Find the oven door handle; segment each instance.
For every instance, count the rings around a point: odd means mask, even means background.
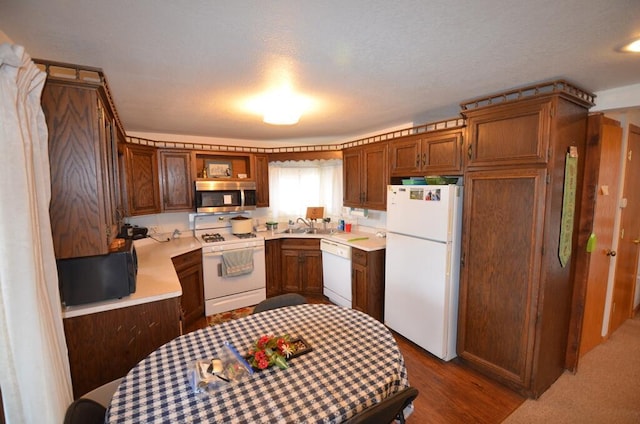
[[[203,257],[221,257],[225,251],[216,251],[214,252],[203,252]],[[264,246],[255,246],[250,248],[256,251],[264,250]],[[234,250],[228,250],[225,252],[229,252]],[[240,249],[233,249],[236,250],[242,250]]]

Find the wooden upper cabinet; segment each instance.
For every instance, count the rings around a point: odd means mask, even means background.
[[[546,98],[525,101],[519,104],[501,105],[467,113],[470,117],[467,122],[467,134],[465,150],[466,169],[474,169],[490,166],[501,165],[505,166],[535,164],[546,164],[549,159],[551,121],[553,110],[553,102]]]
[[[41,101],[49,133],[49,154],[51,178],[51,192],[50,215],[55,254],[57,259],[104,254],[108,252],[110,241],[116,236],[119,223],[117,179],[113,165],[115,158],[113,115],[106,104],[98,87],[66,84],[48,80],[44,88]]]
[[[256,207],[269,207],[269,184],[268,161],[268,154],[254,154],[254,166],[255,166],[253,175],[256,182]]]
[[[389,164],[387,143],[371,143],[365,146],[346,149],[343,153],[343,206],[381,210],[386,210],[386,192],[389,181],[388,172]]]
[[[137,215],[159,213],[161,209],[158,175],[158,168],[157,149],[154,147],[127,143],[125,146],[125,162],[127,189],[128,209],[130,215]]]
[[[389,143],[390,157],[390,176],[396,176],[456,175],[462,175],[462,129],[453,129],[412,135],[395,139]]]
[[[194,193],[193,179],[191,174],[192,166],[192,155],[190,151],[167,149],[159,150],[160,166],[160,181],[162,197],[162,211],[194,211],[193,197]]]

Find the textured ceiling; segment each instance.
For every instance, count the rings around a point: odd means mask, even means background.
[[[546,80],[564,78],[591,92],[640,83],[640,56],[616,52],[619,46],[640,34],[640,2],[636,0],[422,0],[418,1],[358,0],[285,1],[137,0],[0,0],[0,29],[16,43],[24,45],[32,57],[103,68],[126,132],[148,132],[301,143],[340,140],[409,122],[419,124],[457,116],[460,101]],[[263,90],[285,73],[299,92],[317,99],[317,109],[303,116],[299,124],[288,127],[271,126],[239,108],[240,101]]]

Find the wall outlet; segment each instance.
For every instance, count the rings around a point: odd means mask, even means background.
[[[159,230],[158,231],[158,226],[149,226],[149,233],[152,234],[157,234]]]

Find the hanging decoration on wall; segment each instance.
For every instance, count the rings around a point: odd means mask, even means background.
[[[559,247],[559,258],[561,266],[565,267],[568,262],[571,255],[573,226],[575,210],[575,200],[577,180],[578,154],[577,147],[571,146],[566,156],[565,169],[564,187]]]

